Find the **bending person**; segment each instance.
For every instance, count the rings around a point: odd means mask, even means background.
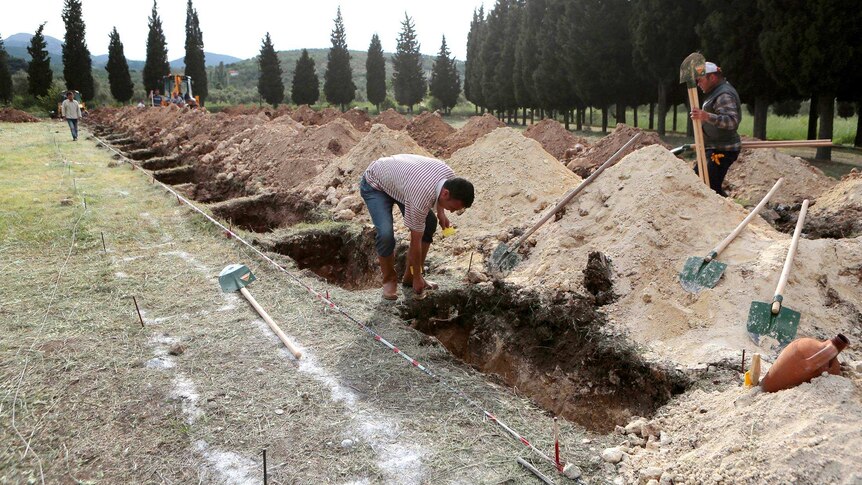
[[[451,225],[444,211],[455,211],[470,207],[474,199],[474,187],[469,181],[454,176],[453,170],[442,161],[416,155],[401,154],[382,158],[371,163],[361,178],[360,191],[376,229],[376,248],[383,276],[383,299],[396,301],[398,276],[395,270],[395,243],[392,208],[396,204],[401,211],[406,225],[410,231],[410,244],[403,282],[407,286],[412,286],[416,296],[421,297],[426,289],[435,289],[437,285],[424,279],[422,273],[426,257],[439,221],[444,229]]]

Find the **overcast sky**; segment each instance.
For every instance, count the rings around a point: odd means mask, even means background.
[[[258,54],[262,38],[268,30],[277,51],[304,48],[328,48],[337,8],[341,5],[349,49],[367,51],[372,35],[378,33],[385,51],[394,52],[405,12],[413,19],[422,54],[437,54],[444,34],[451,52],[460,60],[465,59],[466,41],[473,10],[483,4],[482,0],[248,0],[239,1],[215,0],[192,0],[199,16],[206,51],[230,55],[245,59]],[[152,2],[143,0],[83,0],[83,15],[86,26],[86,41],[92,55],[107,54],[109,32],[116,25],[128,59],[144,60],[148,27],[147,20],[152,8]],[[61,16],[64,0],[34,0],[24,1],[0,0],[0,35],[4,39],[15,33],[33,33],[41,22],[47,21],[44,34],[63,40],[65,29]],[[158,4],[158,11],[161,18],[171,60],[184,56],[186,0],[170,1],[161,0]]]

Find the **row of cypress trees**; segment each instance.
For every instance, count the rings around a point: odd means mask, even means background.
[[[95,95],[95,85],[92,74],[92,61],[85,39],[86,28],[82,17],[82,0],[64,0],[62,15],[65,26],[65,37],[62,49],[63,75],[67,89],[80,91],[83,99],[89,102]],[[185,56],[185,74],[192,77],[194,92],[204,103],[208,94],[208,82],[206,73],[203,37],[197,12],[192,5],[192,0],[187,1]],[[147,55],[143,71],[143,82],[146,90],[160,89],[162,77],[170,73],[166,43],[155,0],[150,18],[147,45]],[[35,97],[48,95],[54,79],[43,31],[44,22],[38,28],[27,49],[31,57],[28,67],[28,92]],[[123,104],[133,98],[134,89],[119,33],[115,26],[109,34],[109,52],[106,67],[112,96]],[[8,67],[8,56],[0,38],[0,102],[9,103],[11,99],[11,74]]]
[[[429,90],[429,84],[422,66],[420,48],[412,19],[405,14],[395,53],[392,59],[393,70],[392,83],[396,102],[407,107],[409,111],[424,99]],[[337,12],[324,74],[323,93],[327,102],[345,109],[355,98],[356,93],[343,19],[339,8]],[[430,92],[445,110],[450,110],[457,102],[460,91],[460,76],[443,37],[440,53],[435,60],[431,75]],[[260,72],[258,90],[263,100],[274,105],[281,103],[285,97],[281,66],[269,33],[265,34],[258,58]],[[386,98],[386,62],[379,36],[373,34],[366,61],[367,99],[379,109]],[[309,56],[305,48],[296,63],[291,90],[290,99],[297,104],[315,104],[319,99],[319,80],[316,74],[314,62]]]

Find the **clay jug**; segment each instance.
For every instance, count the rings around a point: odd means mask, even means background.
[[[773,392],[791,388],[808,381],[826,372],[840,376],[840,367],[836,356],[849,344],[849,340],[842,334],[838,334],[836,337],[822,342],[811,338],[802,338],[794,340],[782,351],[760,384],[764,391]]]

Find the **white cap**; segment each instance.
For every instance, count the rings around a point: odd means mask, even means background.
[[[705,65],[705,69],[704,74],[716,73],[720,73],[722,71],[721,70],[715,63],[711,62],[706,62]]]

